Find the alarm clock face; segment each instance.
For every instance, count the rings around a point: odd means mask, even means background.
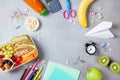
[[[92,45],[89,45],[87,48],[87,52],[90,54],[94,54],[96,51],[96,47]]]

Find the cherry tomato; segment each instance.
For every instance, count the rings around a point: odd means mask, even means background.
[[[14,56],[13,55],[11,59],[15,62],[17,58]]]
[[[22,57],[20,55],[18,58],[17,56],[16,62],[20,63],[22,61]]]
[[[20,64],[18,62],[14,62],[14,66],[18,66]]]
[[[4,55],[0,55],[0,59],[4,58],[5,56]]]

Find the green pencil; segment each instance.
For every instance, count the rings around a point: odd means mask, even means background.
[[[38,76],[39,76],[42,71],[43,67],[40,67],[40,68],[37,72],[32,79],[32,80],[36,80]]]

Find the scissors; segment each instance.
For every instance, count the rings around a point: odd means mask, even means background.
[[[63,16],[65,19],[69,19],[71,16],[71,18],[75,18],[76,16],[76,11],[71,9],[71,7],[70,0],[66,0],[66,5],[67,9],[63,11]]]

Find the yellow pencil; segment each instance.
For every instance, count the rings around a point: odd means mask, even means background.
[[[41,74],[37,79],[37,80],[41,80]]]
[[[34,80],[36,80],[38,76],[39,76],[42,71],[43,67],[41,67],[37,72],[33,79]]]

